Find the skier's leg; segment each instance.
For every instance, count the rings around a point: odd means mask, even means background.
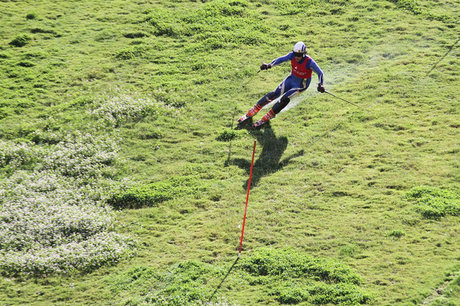
[[[290,102],[290,98],[288,96],[289,91],[284,95],[283,95],[281,99],[276,103],[275,104],[270,111],[266,114],[258,121],[254,124],[254,127],[257,127],[267,122],[272,119]]]
[[[264,107],[264,106],[268,104],[275,99],[279,97],[280,93],[281,92],[279,88],[275,89],[275,90],[268,93],[257,102],[255,106],[258,106],[260,109]]]
[[[297,89],[292,89],[285,93],[278,102],[273,105],[272,109],[274,110],[275,114],[277,114],[283,109],[287,106],[291,99],[293,97],[299,93],[299,90]]]
[[[286,80],[284,80],[276,89],[268,93],[264,96],[250,109],[249,109],[247,113],[237,120],[240,123],[251,117],[252,117],[258,113],[264,106],[268,104],[272,101],[280,96],[284,91],[285,85],[284,85]]]
[[[302,83],[296,84],[291,84],[295,86],[290,86],[290,89],[286,91],[286,92],[282,97],[272,108],[274,110],[275,114],[277,114],[283,109],[287,106],[290,101],[290,99],[307,89],[310,83],[311,79],[307,79],[302,81]]]
[[[301,85],[301,87],[292,88],[291,84],[287,83],[289,89],[287,91],[265,116],[254,124],[254,127],[258,127],[272,119],[284,108],[287,106],[290,101],[291,98],[308,88],[309,82],[304,81]]]
[[[268,93],[257,102],[252,109],[252,110],[256,111],[255,112],[252,116],[254,115],[265,106],[271,102],[276,99],[284,92],[285,83],[285,79],[276,89]]]
[[[254,127],[258,127],[264,124],[276,116],[276,115],[273,109],[271,109],[268,113],[263,116],[260,120],[254,123]]]
[[[265,105],[269,104],[272,100],[277,98],[279,95],[278,93],[278,96],[276,90],[273,91],[267,94],[263,97],[250,109],[248,111],[246,115],[247,118],[251,117],[257,114]]]

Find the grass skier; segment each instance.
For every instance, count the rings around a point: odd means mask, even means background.
[[[323,73],[322,71],[313,59],[306,54],[306,47],[303,42],[299,42],[294,45],[293,50],[286,55],[273,60],[270,64],[263,63],[260,68],[260,70],[267,70],[290,59],[292,68],[290,75],[274,90],[270,92],[263,97],[244,115],[238,119],[238,123],[241,123],[247,119],[255,115],[267,104],[281,96],[281,99],[276,103],[274,105],[271,110],[258,121],[254,123],[254,127],[258,127],[262,125],[275,117],[281,110],[287,106],[291,98],[307,89],[311,83],[312,70],[318,75],[318,81],[319,81],[317,89],[319,92],[324,93],[325,89],[323,83]]]

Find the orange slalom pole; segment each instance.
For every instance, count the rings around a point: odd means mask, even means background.
[[[253,151],[252,156],[249,178],[247,189],[247,193],[245,209],[244,214],[242,229],[241,235],[240,242],[238,257],[239,258],[241,254],[242,248],[243,239],[244,235],[245,224],[247,212],[248,203],[252,177],[253,167],[255,152],[256,145],[256,141],[254,141]]]

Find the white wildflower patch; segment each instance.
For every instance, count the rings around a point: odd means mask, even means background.
[[[19,273],[24,272],[36,274],[42,274],[63,273],[75,271],[90,271],[103,265],[113,263],[126,255],[126,250],[133,247],[127,239],[116,234],[112,233],[99,233],[81,242],[72,242],[58,245],[54,247],[46,247],[29,252],[13,251],[3,252],[0,264],[0,268],[11,273]]]
[[[143,118],[148,115],[155,115],[168,109],[163,103],[154,100],[150,98],[140,97],[135,97],[129,94],[122,94],[115,96],[109,96],[96,102],[96,108],[89,111],[90,114],[102,119],[107,122],[115,126],[123,122],[131,120],[138,120]]]
[[[12,175],[0,182],[0,271],[5,274],[32,273],[37,274],[60,273],[74,271],[86,271],[102,265],[115,262],[128,254],[134,248],[132,239],[114,232],[114,211],[104,203],[118,188],[122,188],[120,183],[104,179],[101,174],[102,169],[116,158],[117,143],[110,139],[94,137],[90,134],[75,133],[63,137],[63,140],[54,145],[43,146],[28,144],[20,144],[2,141],[0,151],[2,158],[2,167],[10,165],[15,158],[21,160],[14,162],[17,169]],[[34,170],[21,170],[21,164],[28,161],[28,156],[36,162]]]
[[[110,164],[115,158],[117,154],[118,148],[116,141],[106,138],[96,138],[90,134],[78,134],[64,136],[63,140],[55,145],[52,153],[44,156],[43,165],[45,169],[50,169],[58,171],[65,175],[77,177],[84,176],[97,176],[103,167]]]
[[[0,139],[0,167],[4,167],[8,166],[11,168],[17,168],[23,165],[29,164],[34,161],[34,157],[39,154],[38,150],[33,150],[31,143],[17,143],[4,141]]]

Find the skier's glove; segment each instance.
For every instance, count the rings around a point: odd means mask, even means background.
[[[324,93],[325,92],[325,88],[324,85],[319,83],[317,89],[319,92]]]
[[[272,67],[271,64],[268,64],[264,63],[260,66],[260,70],[267,70],[271,68]]]

